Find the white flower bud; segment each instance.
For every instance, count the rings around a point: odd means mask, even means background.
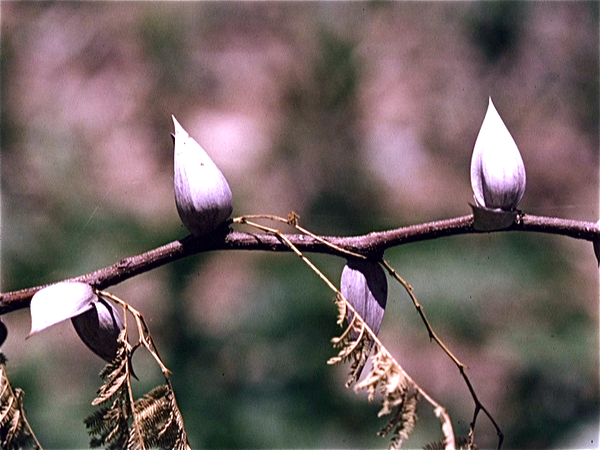
[[[0,346],[2,346],[6,339],[8,334],[8,332],[7,328],[4,323],[0,319]]]
[[[599,241],[598,239],[593,241],[593,246],[594,252],[598,262],[599,268],[600,266],[600,239]],[[600,227],[600,219],[597,223],[597,227]]]
[[[233,207],[232,193],[224,176],[205,151],[183,128],[173,116],[175,131],[174,136],[174,188],[176,205],[180,217],[183,223],[191,233],[198,236],[211,232],[226,221],[232,213]]]
[[[349,259],[343,270],[340,283],[342,295],[348,300],[372,331],[378,335],[383,318],[387,301],[387,293],[388,289],[386,276],[381,266],[376,262],[368,260]],[[352,321],[353,314],[349,311],[348,318],[348,322]]]
[[[117,337],[124,326],[121,318],[115,307],[108,301],[98,297],[90,285],[82,282],[60,282],[42,289],[33,296],[30,305],[30,310],[32,321],[32,328],[28,337],[67,319],[71,319],[76,332],[85,344],[96,354],[109,362],[114,359],[117,349]]]
[[[107,362],[111,362],[116,356],[118,345],[117,339],[124,326],[120,315],[118,311],[111,303],[101,298],[93,304],[93,308],[79,315],[72,318],[72,323],[78,335],[88,348]]]
[[[384,314],[387,301],[387,280],[384,272],[379,263],[370,260],[354,259],[349,259],[343,270],[340,285],[342,294],[362,318],[367,326],[377,335],[380,329]],[[354,380],[359,378],[366,362],[366,357],[362,362],[354,361],[358,364],[352,376]],[[354,313],[348,308],[346,319],[349,324],[353,321]],[[350,335],[352,339],[358,339],[358,334],[355,330],[351,330]],[[369,342],[365,355],[369,355],[374,341]]]
[[[514,140],[499,115],[490,98],[488,108],[475,144],[471,162],[471,182],[477,206],[492,209],[500,209],[506,211],[514,210],[522,198],[525,190],[526,182],[525,168],[520,153]]]

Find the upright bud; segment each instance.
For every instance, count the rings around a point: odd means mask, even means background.
[[[499,115],[490,97],[487,111],[475,143],[471,164],[471,181],[476,205],[480,209],[474,208],[476,223],[476,228],[491,230],[510,226],[516,216],[515,210],[523,196],[526,184],[526,177],[524,164],[516,144],[510,133]],[[491,210],[495,212],[490,214]]]
[[[191,233],[198,236],[211,232],[226,221],[232,213],[233,207],[232,193],[224,176],[205,151],[183,128],[173,116],[175,131],[174,136],[174,188],[176,205],[180,217],[183,223]]]

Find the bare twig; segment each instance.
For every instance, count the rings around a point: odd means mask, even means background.
[[[364,254],[357,253],[343,248],[330,242],[325,238],[316,235],[298,224],[299,215],[292,211],[287,219],[279,216],[271,215],[247,215],[239,217],[233,220],[233,223],[248,223],[248,219],[264,219],[281,222],[291,226],[299,231],[303,234],[312,238],[316,241],[330,248],[335,252],[361,259],[365,258]],[[283,234],[278,231],[277,235]]]
[[[388,261],[382,259],[382,263],[388,271],[405,289],[411,299],[425,326],[431,339],[442,349],[458,368],[460,373],[466,384],[472,398],[475,404],[475,408],[473,418],[470,427],[470,433],[471,439],[474,432],[477,417],[479,412],[483,411],[495,428],[499,439],[498,448],[499,450],[504,438],[503,433],[493,417],[483,405],[476,394],[474,389],[465,371],[467,366],[460,361],[449,349],[437,335],[434,331],[426,316],[423,308],[415,296],[411,285],[405,281],[389,263]]]
[[[69,281],[81,281],[100,289],[115,285],[135,276],[188,256],[208,251],[223,250],[257,250],[279,252],[290,252],[290,247],[279,237],[272,234],[256,234],[233,231],[226,226],[214,233],[203,237],[188,236],[184,238],[138,255],[128,257],[112,265],[96,271],[69,279]],[[280,234],[302,252],[333,254],[343,256],[349,252],[363,255],[380,256],[386,249],[408,243],[429,240],[453,235],[481,233],[473,229],[473,215],[469,215],[445,220],[431,222],[357,236],[344,237],[336,236],[318,236],[303,234]],[[600,230],[596,223],[537,216],[522,215],[519,221],[504,231],[523,231],[556,234],[589,241],[600,240]],[[0,294],[0,315],[28,307],[32,296],[44,286],[37,286]]]
[[[121,305],[124,309],[125,330],[127,327],[127,312],[131,313],[135,319],[138,330],[138,335],[139,343],[134,346],[135,348],[140,344],[146,348],[153,357],[161,369],[167,381],[170,383],[169,376],[171,372],[164,364],[158,353],[157,349],[154,343],[148,327],[142,314],[136,309],[121,299],[110,292],[97,290],[96,293],[101,296],[109,299]]]

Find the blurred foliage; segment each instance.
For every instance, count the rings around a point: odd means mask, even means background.
[[[357,125],[357,87],[360,82],[361,65],[355,53],[353,44],[336,36],[327,30],[317,30],[319,39],[311,74],[305,84],[292,88],[286,97],[286,119],[278,151],[279,161],[296,180],[298,189],[307,191],[311,197],[310,203],[298,211],[301,216],[305,214],[311,218],[312,226],[321,233],[358,234],[372,230],[372,218],[378,215],[377,182],[356,162],[360,158],[361,140]]]
[[[579,422],[596,419],[598,415],[598,399],[588,385],[585,375],[573,370],[573,366],[562,361],[553,361],[542,367],[538,366],[531,366],[515,376],[511,383],[514,388],[511,392],[509,403],[515,406],[516,416],[520,419],[511,425],[511,434],[507,436],[507,448],[517,448],[523,442],[528,442],[529,448],[546,448],[551,447],[554,441],[567,430],[571,429]],[[596,444],[590,441],[591,446]]]
[[[192,267],[185,261],[172,264],[171,319],[172,329],[167,331],[165,342],[172,360],[171,367],[176,375],[173,379],[176,392],[184,392],[179,401],[192,442],[201,442],[209,448],[237,448],[292,447],[301,441],[311,448],[334,444],[326,439],[331,431],[354,430],[356,440],[352,446],[377,443],[372,433],[375,427],[363,418],[377,413],[376,405],[358,402],[348,395],[340,397],[334,371],[324,363],[333,353],[328,341],[338,330],[332,315],[336,312],[328,293],[320,282],[315,282],[314,275],[295,256],[275,256],[279,261],[265,261],[260,268],[265,280],[251,296],[242,300],[250,305],[251,314],[241,326],[222,336],[209,336],[185,319],[191,316],[177,299],[182,297],[175,287]]]
[[[477,3],[472,14],[468,19],[473,44],[481,50],[490,63],[494,63],[504,55],[515,50],[521,37],[524,24],[527,5],[523,2],[508,2],[493,1]]]
[[[464,351],[469,348],[488,348],[490,355],[497,354],[506,359],[502,364],[513,369],[504,386],[493,386],[508,393],[499,412],[500,422],[511,426],[504,429],[507,448],[520,448],[525,441],[528,448],[547,448],[563,434],[598,415],[599,403],[596,369],[598,340],[593,331],[596,327],[583,306],[577,304],[578,289],[568,282],[577,275],[551,244],[555,238],[522,234],[487,236],[455,237],[438,241],[407,245],[389,252],[389,258],[413,287],[437,333]],[[398,318],[397,326],[402,327],[402,321],[412,321],[412,318]],[[479,371],[468,361],[470,375]],[[419,329],[412,331],[425,337],[425,331]],[[493,437],[487,445],[494,446]],[[511,353],[507,360],[507,347]]]
[[[524,202],[533,212],[596,221],[598,210],[598,2],[368,3],[157,3],[12,2],[3,4],[1,70],[2,291],[26,287],[88,272],[184,236],[173,202],[170,114],[185,117],[195,131],[211,128],[217,147],[206,150],[220,159],[234,192],[236,213],[298,211],[302,225],[320,234],[357,234],[451,214],[466,214],[471,197],[467,164],[489,93],[499,97],[499,106],[524,155],[529,182]],[[235,254],[218,253],[187,258],[114,287],[146,316],[162,356],[173,373],[173,384],[193,448],[382,447],[387,443],[378,436],[377,406],[343,388],[344,374],[325,363],[334,353],[329,341],[338,331],[330,292],[294,255],[257,255],[252,267],[240,268]],[[437,332],[467,365],[483,402],[502,426],[508,447],[550,448],[581,424],[591,421],[598,432],[598,272],[590,245],[534,234],[498,233],[447,238],[394,248],[385,254],[413,288]],[[9,358],[7,369],[14,386],[23,388],[30,422],[46,448],[79,448],[89,443],[82,420],[89,414],[102,363],[87,352],[68,323],[24,343],[30,322],[25,311],[6,316],[9,338],[2,350]],[[406,294],[394,284],[382,328],[384,343],[418,382],[448,408],[457,431],[464,433],[472,414],[472,403],[456,370],[429,340]],[[439,421],[423,406],[410,447],[440,439]],[[337,283],[344,261],[316,255],[313,260]],[[199,318],[218,300],[236,317],[216,319],[207,327]],[[161,376],[137,361],[140,394],[154,386]],[[495,437],[481,418],[480,448],[496,446]],[[372,168],[370,158],[384,158],[380,165],[405,174],[389,178]],[[398,161],[373,142],[403,154]],[[214,300],[214,285],[227,293]],[[238,293],[238,278],[249,284]]]

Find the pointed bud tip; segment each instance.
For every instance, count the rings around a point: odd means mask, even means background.
[[[185,130],[177,120],[174,115],[172,115],[172,119],[174,124],[174,128],[175,134],[174,132],[173,137],[177,136],[178,135],[186,135],[187,137],[188,133]]]
[[[175,126],[174,161],[174,191],[177,210],[183,223],[190,232],[195,235],[202,235],[213,231],[227,220],[233,211],[233,202],[231,190],[224,176],[206,152],[181,126],[173,116]]]
[[[486,116],[490,115],[488,114],[494,114],[492,115],[496,116],[496,120],[498,120],[503,123],[501,124],[505,126],[503,121],[499,114],[497,109],[496,109],[495,105],[492,100],[491,95],[489,98],[487,111],[486,112]]]

